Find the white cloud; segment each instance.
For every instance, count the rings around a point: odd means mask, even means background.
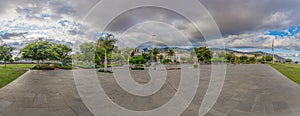
[[[278,12],[280,11],[273,13],[267,17],[262,21],[262,25],[265,26],[271,27],[272,28],[276,28],[281,27],[279,28],[286,27],[290,26],[292,22],[293,22],[291,18],[292,16],[292,11],[290,11]]]

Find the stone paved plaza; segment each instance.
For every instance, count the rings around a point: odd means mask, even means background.
[[[205,115],[210,116],[274,116],[295,116],[300,115],[300,86],[291,81],[269,66],[267,65],[228,65],[227,70],[226,79],[220,95],[216,103],[210,111]],[[84,104],[79,95],[76,89],[72,71],[60,71],[30,71],[10,84],[0,90],[0,115],[3,116],[94,116]],[[110,99],[121,106],[132,110],[141,111],[154,109],[163,105],[171,99],[178,89],[181,74],[180,70],[168,70],[166,82],[160,90],[154,94],[150,96],[143,97],[130,94],[120,88],[114,78],[112,73],[97,73],[101,84]],[[195,96],[192,102],[188,107],[181,115],[184,116],[197,116],[202,101],[210,80],[211,66],[207,65],[200,66],[200,76],[199,87]],[[137,82],[144,84],[151,80],[147,70],[143,71],[132,71],[132,75]]]

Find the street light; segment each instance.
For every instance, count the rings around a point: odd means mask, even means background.
[[[154,46],[154,37],[157,35],[152,35],[152,53],[151,62],[153,62],[153,58]]]

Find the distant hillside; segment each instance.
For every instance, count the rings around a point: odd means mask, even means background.
[[[225,52],[232,52],[236,54],[252,55],[254,55],[256,53],[260,55],[261,56],[269,55],[272,56],[273,54],[268,53],[260,51],[254,52],[246,52],[238,51],[230,49],[226,49],[228,48],[224,49],[227,51]],[[276,60],[277,59],[279,61],[285,61],[285,58],[282,57],[275,54],[274,56]],[[210,50],[215,51],[220,51],[223,49],[213,48]]]

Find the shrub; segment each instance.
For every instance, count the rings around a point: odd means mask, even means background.
[[[144,70],[144,65],[142,64],[137,64],[132,67],[131,66],[131,70]]]
[[[195,70],[196,69],[198,68],[198,64],[194,64],[193,66]]]
[[[146,60],[141,56],[132,56],[134,57],[130,58],[129,63],[136,64],[145,64],[146,62]]]
[[[169,64],[173,61],[170,59],[163,59],[162,63],[165,64]]]
[[[53,70],[56,68],[53,66],[51,66],[47,64],[40,64],[40,66],[36,65],[31,68],[33,70]]]

